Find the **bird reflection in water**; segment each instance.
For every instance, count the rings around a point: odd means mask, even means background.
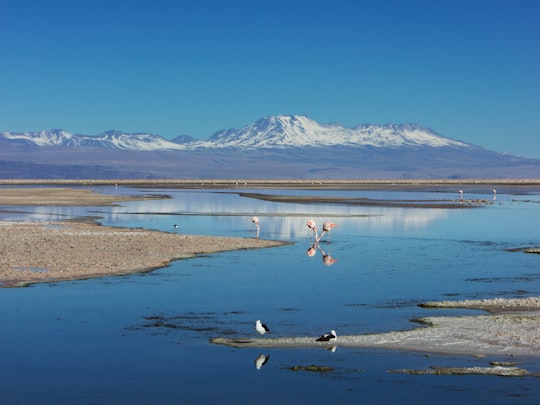
[[[260,354],[255,360],[255,366],[257,370],[260,370],[269,360],[270,356],[268,355]]]
[[[310,246],[307,250],[306,254],[310,257],[314,257],[316,254],[318,249],[321,252],[323,264],[329,266],[330,266],[337,262],[338,261],[331,256],[331,255],[326,253],[320,246],[318,241],[315,241],[312,246]]]
[[[316,223],[314,220],[311,219],[306,222],[306,226],[313,232],[314,236],[314,241],[312,245],[307,249],[306,253],[308,257],[312,257],[316,256],[318,250],[321,252],[324,265],[330,266],[334,264],[337,260],[332,257],[331,255],[326,253],[321,247],[319,243],[321,239],[325,234],[330,232],[333,228],[337,227],[337,224],[327,221],[323,223],[323,230],[320,235],[318,235]]]

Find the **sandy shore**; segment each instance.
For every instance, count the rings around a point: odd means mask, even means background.
[[[88,223],[65,222],[61,223],[44,223],[10,222],[0,221],[0,287],[20,286],[35,283],[89,278],[142,272],[165,266],[173,260],[191,257],[198,255],[233,250],[280,246],[285,242],[245,238],[218,237],[187,235],[161,232],[139,229],[114,228]]]
[[[219,237],[186,235],[139,229],[128,229],[100,226],[92,222],[39,222],[35,223],[0,221],[0,287],[22,286],[34,283],[91,278],[147,271],[165,266],[173,260],[191,257],[196,255],[243,249],[250,249],[283,245],[285,242],[245,238]],[[133,197],[117,195],[102,195],[86,189],[53,187],[47,188],[31,188],[1,187],[0,192],[0,209],[12,206],[46,205],[57,206],[99,206],[116,204],[123,201],[156,198],[166,198],[166,196],[143,196]]]
[[[239,338],[214,338],[210,342],[236,347],[281,348],[324,347],[329,348],[333,346],[374,348],[406,350],[433,353],[480,356],[485,355],[526,356],[540,356],[540,296],[521,299],[496,299],[488,300],[428,303],[422,306],[444,308],[465,308],[489,310],[492,314],[475,316],[445,317],[428,317],[416,320],[426,326],[406,331],[391,331],[386,333],[340,336],[333,342],[316,342],[315,337]]]

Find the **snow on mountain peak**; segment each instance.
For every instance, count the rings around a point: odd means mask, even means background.
[[[218,131],[207,140],[197,140],[187,137],[178,137],[171,141],[151,133],[126,133],[114,130],[110,130],[96,136],[74,135],[62,130],[18,133],[5,132],[0,135],[7,139],[32,143],[38,146],[101,147],[112,149],[147,151],[158,150],[188,150],[210,148],[232,148],[245,149],[266,148],[281,149],[293,147],[317,147],[321,148],[337,146],[352,147],[385,147],[389,148],[410,147],[447,147],[470,148],[471,145],[442,136],[427,128],[414,124],[389,124],[385,125],[365,124],[349,128],[337,123],[321,124],[303,115],[279,115],[264,117],[249,125],[238,129],[230,129]]]
[[[270,147],[275,148],[298,147],[324,147],[339,146],[359,147],[363,146],[396,148],[401,146],[418,147],[422,146],[439,147],[469,147],[468,144],[444,137],[427,128],[414,124],[394,124],[382,125],[366,124],[348,128],[336,123],[328,124],[321,124],[303,115],[276,115],[262,118],[252,124],[237,130],[232,129],[219,131],[211,137],[209,141],[202,141],[199,146],[258,148]]]
[[[5,138],[10,140],[27,142],[39,146],[91,147],[102,147],[110,149],[136,150],[143,151],[159,150],[184,149],[183,146],[165,139],[158,135],[141,133],[131,134],[115,130],[110,130],[96,136],[82,135],[74,135],[68,132],[61,130],[54,129],[35,132],[29,132],[19,133],[5,132],[0,134]]]

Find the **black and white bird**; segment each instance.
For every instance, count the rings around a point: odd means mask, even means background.
[[[260,370],[269,360],[270,356],[268,355],[260,354],[255,360],[255,366],[257,370]]]
[[[256,331],[261,335],[263,335],[270,332],[269,328],[259,320],[257,320],[255,326]]]
[[[332,330],[328,333],[326,333],[321,336],[315,340],[318,341],[325,342],[332,341],[336,340],[337,336],[336,331],[334,330]]]
[[[177,230],[179,229],[179,226],[176,224],[174,224],[173,227],[176,231]]]

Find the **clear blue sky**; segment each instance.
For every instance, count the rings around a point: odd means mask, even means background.
[[[205,139],[222,128],[239,128],[269,114],[304,114],[322,123],[339,122],[347,126],[368,123],[393,123],[416,122],[444,135],[502,152],[540,159],[540,1],[534,0],[350,0],[198,1],[33,0],[0,0],[0,131],[32,131],[55,128],[92,135],[111,129],[129,132],[153,132],[168,138],[183,134]]]

